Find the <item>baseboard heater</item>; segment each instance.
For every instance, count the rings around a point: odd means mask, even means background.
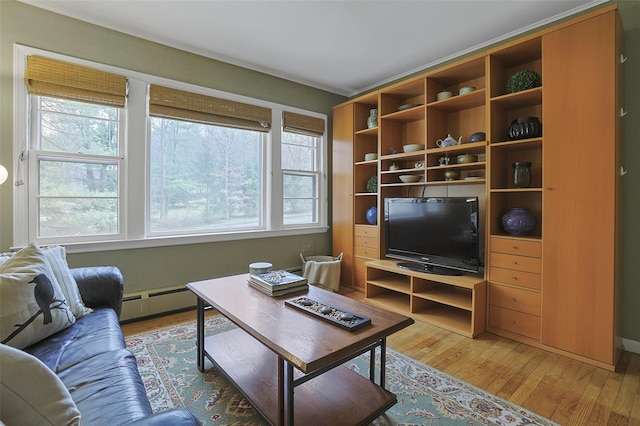
[[[151,290],[136,293],[124,294],[122,313],[120,318],[121,322],[125,322],[142,318],[156,316],[193,308],[196,306],[196,296],[184,286],[171,287]],[[300,267],[294,267],[285,270],[302,276],[302,271]]]
[[[137,293],[125,294],[123,300],[123,308],[120,320],[125,321],[158,315],[174,312],[191,308],[196,306],[196,296],[184,286],[176,287],[157,289]]]

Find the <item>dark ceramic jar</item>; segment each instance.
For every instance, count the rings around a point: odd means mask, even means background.
[[[518,188],[528,188],[531,184],[531,162],[513,162],[514,174],[514,186]]]
[[[508,140],[518,140],[538,137],[542,136],[542,125],[540,121],[537,117],[523,117],[513,120],[508,130]]]

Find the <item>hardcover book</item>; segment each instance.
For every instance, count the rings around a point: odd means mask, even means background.
[[[278,289],[282,289],[307,284],[307,279],[284,270],[279,270],[258,274],[250,274],[250,281],[267,288],[273,287]]]
[[[253,281],[249,279],[248,285],[270,296],[275,297],[291,293],[302,291],[306,291],[308,288],[308,284],[304,283],[291,287],[284,288],[272,287],[267,288],[264,286],[260,285]]]

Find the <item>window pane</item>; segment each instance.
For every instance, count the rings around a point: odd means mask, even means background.
[[[315,223],[317,219],[317,184],[315,175],[306,175],[285,173],[283,177],[284,189],[284,198],[283,203],[284,213],[283,224]]]
[[[109,107],[60,99],[41,97],[40,102],[40,149],[51,151],[90,154],[114,156],[118,155],[118,108]]]
[[[285,173],[283,177],[284,181],[284,198],[311,198],[316,197],[316,179],[315,175],[300,175]]]
[[[75,237],[93,235],[118,234],[118,199],[50,198],[39,199],[39,237],[64,237],[71,236]]]
[[[283,222],[285,225],[298,224],[308,224],[317,222],[317,218],[316,214],[317,208],[317,202],[313,199],[288,199],[284,201],[284,213]]]
[[[117,163],[106,164],[100,163],[63,161],[39,160],[39,196],[46,196],[75,197],[81,196],[86,197],[114,197],[118,195],[117,186],[118,178]]]
[[[316,156],[317,148],[316,144],[318,137],[302,135],[288,132],[283,132],[282,157],[282,169],[297,170],[316,171]]]
[[[261,132],[159,118],[151,118],[151,217],[150,228],[152,232],[175,232],[223,230],[255,228],[262,225],[262,200],[260,192],[262,185],[262,161],[264,136]]]

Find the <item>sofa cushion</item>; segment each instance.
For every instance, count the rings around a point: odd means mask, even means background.
[[[7,345],[0,345],[0,369],[2,373],[0,377],[0,420],[7,425],[50,425],[54,426],[71,425],[78,425],[80,418],[80,414],[69,392],[61,381],[50,369],[34,356]]]
[[[25,349],[42,361],[57,374],[69,391],[82,416],[80,425],[92,425],[105,424],[118,425],[125,424],[152,414],[151,407],[138,371],[136,360],[132,353],[127,349],[117,315],[112,308],[96,308],[94,312],[78,319],[74,325],[55,334]]]
[[[71,272],[66,259],[66,249],[62,246],[50,246],[42,249],[46,259],[51,267],[72,312],[77,319],[93,311],[84,305],[76,282]]]
[[[0,266],[0,342],[20,349],[39,341],[75,323],[76,319],[69,307],[55,276],[41,249],[35,244],[31,244],[18,252]]]

